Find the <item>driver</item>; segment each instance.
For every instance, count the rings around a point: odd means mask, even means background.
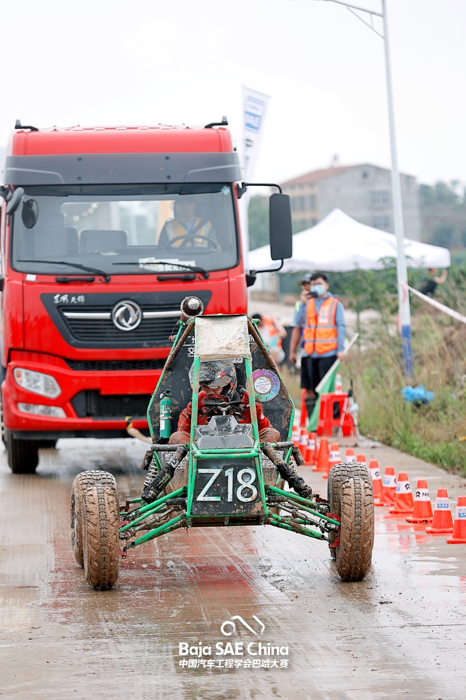
[[[178,248],[193,245],[200,247],[204,247],[208,246],[208,241],[201,241],[205,236],[216,241],[216,235],[215,230],[212,225],[207,219],[196,214],[198,202],[195,197],[187,195],[182,195],[174,202],[174,218],[167,220],[161,230],[158,242],[161,247],[166,248],[170,241],[180,238],[179,242],[175,242],[169,247]],[[216,250],[220,250],[218,244]]]
[[[251,423],[251,418],[248,393],[243,391],[242,398],[237,391],[237,377],[234,363],[228,360],[202,361],[200,367],[198,409],[198,425],[207,425],[209,418],[205,411],[204,399],[222,399],[226,401],[240,401],[244,408],[241,417],[237,418],[238,423]],[[172,434],[169,440],[169,444],[184,444],[190,442],[192,406],[190,401],[186,408],[181,412],[178,423],[178,430]],[[259,439],[263,442],[277,442],[281,439],[279,432],[271,426],[270,421],[263,415],[261,404],[256,401],[256,410],[259,433]],[[190,367],[189,376],[191,387],[193,384],[193,366]]]

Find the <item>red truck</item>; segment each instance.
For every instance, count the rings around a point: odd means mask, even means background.
[[[1,194],[4,200],[1,212],[1,372],[2,437],[7,448],[10,469],[16,473],[33,473],[38,463],[38,448],[54,445],[60,437],[126,437],[126,416],[132,416],[134,427],[147,429],[146,409],[170,348],[170,338],[180,315],[180,301],[189,294],[201,298],[208,314],[247,312],[247,286],[255,277],[246,274],[242,259],[237,200],[243,192],[240,164],[224,121],[201,127],[175,126],[91,128],[81,127],[39,129],[17,123],[7,148]],[[278,260],[291,254],[289,200],[285,195],[273,194],[270,199],[272,254]]]

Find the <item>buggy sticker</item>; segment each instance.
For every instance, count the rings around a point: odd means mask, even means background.
[[[266,402],[271,400],[279,393],[280,383],[278,377],[271,370],[265,369],[256,370],[252,373],[254,388],[257,398],[262,402]]]

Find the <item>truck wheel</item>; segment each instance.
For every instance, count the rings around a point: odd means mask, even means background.
[[[34,473],[39,461],[38,447],[36,441],[32,440],[17,439],[12,436],[11,431],[5,429],[6,439],[6,444],[8,456],[8,463],[12,472],[16,474],[30,474]]]
[[[84,567],[88,583],[94,588],[102,590],[112,587],[116,583],[118,576],[119,554],[119,507],[116,483],[114,477],[106,471],[92,471],[83,473],[88,475],[85,485],[84,498],[84,506],[82,510],[83,554]]]
[[[372,481],[370,473],[365,465],[356,463],[343,463],[333,466],[330,472],[328,483],[328,499],[335,514],[341,518],[340,542],[337,547],[330,550],[333,557],[336,561],[337,570],[342,580],[347,581],[361,581],[370,569],[374,537],[374,514]],[[334,544],[336,537],[336,533],[330,533],[329,544]]]

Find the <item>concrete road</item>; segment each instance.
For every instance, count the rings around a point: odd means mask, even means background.
[[[70,546],[69,493],[72,479],[82,469],[105,468],[116,476],[122,498],[140,495],[142,480],[139,466],[145,447],[135,441],[63,441],[53,450],[43,450],[36,476],[16,476],[9,473],[4,453],[0,455],[0,697],[14,700],[125,699],[151,700],[161,698],[216,700],[286,698],[290,700],[367,700],[394,698],[458,700],[464,696],[466,669],[466,545],[446,545],[444,536],[430,537],[422,528],[388,516],[386,509],[376,508],[376,539],[372,571],[362,583],[341,584],[325,544],[269,527],[183,530],[137,548],[122,564],[119,584],[114,590],[98,592],[89,588],[74,560]],[[438,486],[447,485],[451,497],[466,493],[465,481],[390,448],[368,449],[366,456],[408,471],[413,487],[418,476],[427,477],[433,499]],[[243,643],[244,656],[215,656],[216,643]],[[179,656],[179,643],[197,646],[212,647],[212,656],[203,651],[198,668],[199,657]],[[255,656],[258,641],[288,648],[289,654]],[[236,632],[227,637],[221,633],[222,624],[239,615],[251,630],[236,618]],[[302,474],[325,494],[324,479],[304,467]],[[234,630],[232,625],[223,628],[228,634]]]

